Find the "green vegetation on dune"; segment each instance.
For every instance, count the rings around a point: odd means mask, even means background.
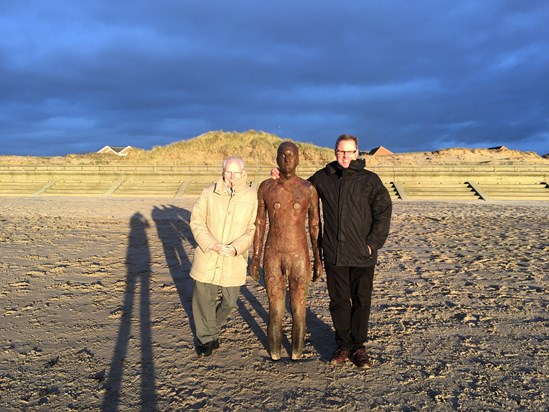
[[[155,164],[167,163],[172,164],[201,165],[213,165],[220,164],[223,158],[230,156],[242,156],[249,165],[262,165],[274,163],[278,146],[285,141],[292,141],[288,139],[283,139],[275,135],[259,131],[250,130],[242,133],[236,132],[212,131],[192,139],[179,141],[165,146],[156,146],[150,151],[139,151],[130,156],[138,163]],[[304,143],[293,141],[299,147],[301,163],[313,165],[321,164],[331,161],[333,157],[333,150],[316,146],[310,143]]]

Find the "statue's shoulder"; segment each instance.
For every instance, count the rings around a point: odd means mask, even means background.
[[[259,190],[265,190],[273,187],[274,184],[275,186],[276,180],[272,178],[268,178],[260,183],[259,188]]]
[[[310,181],[306,179],[300,178],[302,177],[297,177],[299,183],[304,187],[308,189],[312,187],[314,187]]]

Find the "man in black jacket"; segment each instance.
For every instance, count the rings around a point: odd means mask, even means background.
[[[358,159],[358,138],[344,134],[337,139],[335,147],[336,161],[330,163],[309,178],[317,190],[322,203],[324,227],[322,246],[330,303],[330,309],[338,347],[329,362],[334,365],[344,364],[348,358],[358,367],[363,368],[372,366],[364,345],[367,339],[374,273],[378,251],[383,245],[388,235],[392,210],[392,203],[388,192],[377,174],[364,169],[365,159]]]

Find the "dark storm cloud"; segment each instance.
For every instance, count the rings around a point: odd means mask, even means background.
[[[394,151],[434,150],[452,146],[483,147],[501,145],[544,153],[549,152],[548,78],[549,58],[549,8],[544,2],[476,1],[404,1],[372,2],[285,1],[266,3],[254,1],[223,2],[205,1],[108,2],[100,1],[1,2],[4,10],[0,18],[0,119],[1,153],[50,155],[99,150],[103,145],[132,145],[145,148],[195,136],[210,130],[263,130],[287,137],[331,147],[336,136],[345,132],[360,136],[365,150],[382,144]]]

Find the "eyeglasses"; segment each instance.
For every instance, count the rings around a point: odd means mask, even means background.
[[[224,174],[227,176],[235,176],[237,177],[241,175],[243,173],[241,172],[225,171],[224,170]]]
[[[337,155],[343,156],[344,155],[350,156],[356,153],[357,149],[353,149],[355,150],[346,150],[348,151],[342,150],[336,150]]]

